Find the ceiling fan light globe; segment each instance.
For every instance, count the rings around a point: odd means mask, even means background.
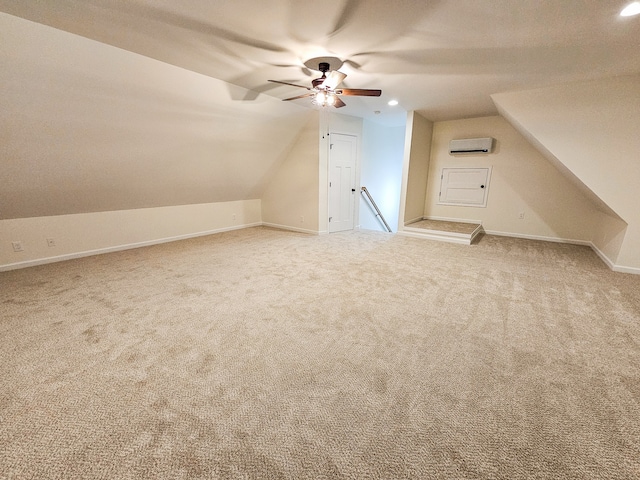
[[[335,95],[328,95],[326,100],[326,104],[330,106],[332,106],[336,103],[336,99]]]

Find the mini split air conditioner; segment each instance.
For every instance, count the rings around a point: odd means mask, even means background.
[[[493,147],[494,139],[490,137],[485,138],[461,139],[450,140],[449,151],[450,155],[460,154],[483,153],[490,153]]]

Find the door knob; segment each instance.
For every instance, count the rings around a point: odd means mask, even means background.
[[[485,188],[485,185],[481,185],[480,188],[483,189]]]
[[[357,190],[354,188],[352,188],[351,191],[354,192]]]

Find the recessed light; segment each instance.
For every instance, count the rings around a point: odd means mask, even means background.
[[[398,101],[396,100],[391,100],[387,103],[389,104],[387,105],[394,106],[398,105]]]
[[[627,6],[621,11],[620,16],[629,17],[627,16],[632,16],[640,14],[640,2],[637,1],[632,3]]]

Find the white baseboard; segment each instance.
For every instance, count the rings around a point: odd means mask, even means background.
[[[616,265],[593,243],[589,243],[591,244],[589,245],[592,249],[598,256],[610,269],[615,271],[615,269]]]
[[[607,266],[607,267],[616,272],[640,275],[640,268],[617,265],[610,259],[590,241],[534,235],[488,230],[484,230],[484,234],[543,241],[550,242],[589,246]],[[446,241],[452,243],[465,244],[469,245],[469,241],[464,241],[455,238],[455,234],[445,237],[438,235],[432,235],[427,232],[422,233],[412,232],[410,226],[407,231],[407,225],[405,225],[405,229],[399,233],[408,236],[426,238],[441,241]],[[426,216],[421,219],[430,220],[447,221],[465,223],[481,224],[481,221],[452,218],[442,217]],[[474,241],[472,237],[471,243]],[[420,219],[414,220],[419,221]]]
[[[594,244],[590,242],[590,247],[611,270],[616,272],[640,275],[640,268],[617,265],[613,262]]]
[[[103,254],[166,243],[219,233],[263,225],[261,221],[256,223],[246,224],[193,233],[182,235],[151,240],[147,241],[102,248],[60,255],[51,257],[47,257],[19,262],[4,265],[0,265],[0,272],[13,270],[52,263],[96,255]]]
[[[262,225],[268,227],[301,233],[316,235],[322,234],[324,232],[313,230],[305,229],[284,225],[262,222]]]
[[[640,268],[615,265],[612,269],[614,271],[620,273],[625,273],[629,274],[640,275]]]
[[[567,239],[556,237],[549,237],[545,236],[516,233],[505,232],[489,230],[485,230],[485,233],[489,235],[504,236],[509,237],[544,241],[558,243],[563,243],[579,245],[590,246],[592,245],[591,242],[582,240],[571,239]]]
[[[462,223],[481,224],[482,224],[482,221],[480,220],[465,219],[453,218],[433,216],[425,216],[421,218],[423,220],[446,221],[451,222]]]
[[[254,223],[234,226],[164,238],[85,251],[1,265],[0,272],[13,270],[102,254],[149,246],[230,231],[259,226],[264,226],[307,234],[318,235],[328,234],[328,231],[317,231],[263,222]],[[572,239],[568,239],[485,230],[484,234],[510,237],[589,246],[608,267],[615,272],[640,275],[640,268],[617,265],[613,262],[591,242]],[[469,245],[469,240],[452,236],[444,238],[439,235],[431,235],[423,231],[415,232],[404,230],[396,234],[417,238],[422,238],[453,243]],[[426,217],[424,219],[443,220],[442,218]],[[443,219],[447,221],[461,221],[454,219]],[[468,221],[464,223],[479,223],[481,222]]]
[[[422,220],[426,218],[424,217],[418,217],[411,219],[405,222],[404,225],[405,226],[409,224],[417,222]]]
[[[505,232],[489,231],[485,229],[485,233],[490,235],[505,236],[517,238],[521,238],[544,241],[589,246],[596,254],[612,271],[631,274],[640,275],[640,268],[617,265],[602,252],[596,245],[589,241],[551,237],[521,234],[516,234]]]

